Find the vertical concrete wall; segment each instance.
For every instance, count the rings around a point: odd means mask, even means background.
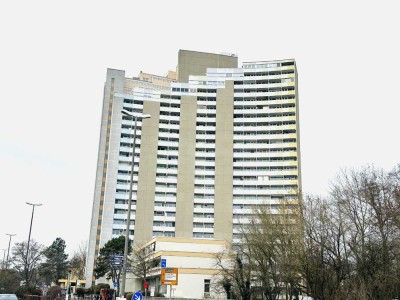
[[[233,81],[226,81],[225,85],[225,89],[217,89],[216,114],[216,136],[215,159],[215,192],[214,215],[214,238],[219,239],[228,240],[232,240],[232,228],[233,186],[233,110],[234,90]]]
[[[134,242],[139,245],[151,239],[152,237],[152,233],[154,214],[154,207],[155,187],[157,164],[158,135],[159,125],[160,104],[158,102],[148,101],[144,101],[143,108],[143,113],[152,115],[150,119],[146,119],[142,121],[142,134],[140,150],[140,161],[138,179],[138,186],[136,204],[135,228],[134,237]]]
[[[178,82],[188,82],[189,75],[205,75],[207,68],[237,68],[238,64],[238,58],[235,56],[217,54],[200,52],[184,50],[179,50],[178,56],[178,60],[177,75]]]
[[[180,109],[179,150],[178,164],[177,197],[176,210],[175,233],[175,237],[192,237],[193,229],[193,208],[194,186],[195,160],[196,138],[196,123],[197,101],[195,96],[182,96],[181,100]]]
[[[89,287],[94,280],[93,275],[94,262],[97,257],[99,249],[108,239],[112,233],[112,214],[114,209],[115,189],[115,181],[108,179],[117,177],[120,130],[121,126],[120,121],[120,109],[122,106],[121,101],[116,101],[113,94],[122,92],[125,78],[125,72],[120,70],[108,69],[104,89],[102,113],[99,142],[97,168],[91,221],[87,260],[86,265],[86,283]]]

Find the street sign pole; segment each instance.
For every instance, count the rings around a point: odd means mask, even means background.
[[[143,285],[144,289],[145,289],[145,293],[144,298],[146,300],[147,294],[147,290],[149,285],[147,281],[145,281]]]
[[[117,286],[117,282],[115,281],[113,282],[114,290],[114,300],[116,300],[117,288],[116,290]]]
[[[117,277],[117,281],[114,281],[113,283],[115,291],[115,300],[117,296],[117,292],[121,291],[120,290],[119,279],[119,275],[117,276],[117,270],[121,270],[121,269],[123,265],[123,256],[122,254],[118,254],[112,253],[114,254],[110,254],[109,259],[109,263],[114,270]]]

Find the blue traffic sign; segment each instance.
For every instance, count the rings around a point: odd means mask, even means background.
[[[117,282],[113,282],[114,289],[115,288],[117,287]]]
[[[166,259],[161,259],[161,268],[166,268],[167,264]]]
[[[118,254],[112,253],[114,254],[110,254],[109,259],[109,263],[110,263],[112,267],[117,268],[121,268],[123,264],[124,260],[124,255],[120,254]]]
[[[135,292],[132,296],[132,299],[130,300],[142,300],[143,298],[143,296],[140,291]]]

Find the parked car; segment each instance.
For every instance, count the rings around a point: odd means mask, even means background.
[[[14,294],[0,294],[0,300],[18,300],[17,296]]]

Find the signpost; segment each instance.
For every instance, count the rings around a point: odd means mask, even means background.
[[[144,282],[143,286],[145,290],[144,298],[146,299],[147,294],[147,290],[149,286],[149,283],[148,282]]]
[[[132,296],[131,300],[142,300],[143,298],[143,296],[140,291],[136,291],[138,292],[135,292]]]
[[[178,269],[176,268],[164,268],[162,269],[161,270],[161,284],[177,285],[178,283]]]
[[[124,258],[123,254],[116,254],[114,253],[109,255],[109,262],[114,270],[115,273],[118,279],[119,279],[119,272],[117,275],[117,271],[119,271],[120,272],[123,266],[123,262]],[[117,288],[117,292],[120,292],[119,291],[119,280],[114,282],[113,281],[114,288]],[[114,293],[116,298],[116,294],[118,293]]]
[[[166,259],[161,259],[161,268],[166,268],[167,264]]]
[[[178,283],[178,269],[176,268],[162,268],[161,271],[161,284],[170,285],[170,297],[169,297],[171,300],[172,285],[177,285]]]
[[[123,263],[123,255],[121,254],[111,254],[109,257],[111,265],[114,267],[122,267]]]
[[[117,288],[118,283],[115,281],[113,283],[114,289]],[[116,300],[116,291],[114,291],[114,300]]]

